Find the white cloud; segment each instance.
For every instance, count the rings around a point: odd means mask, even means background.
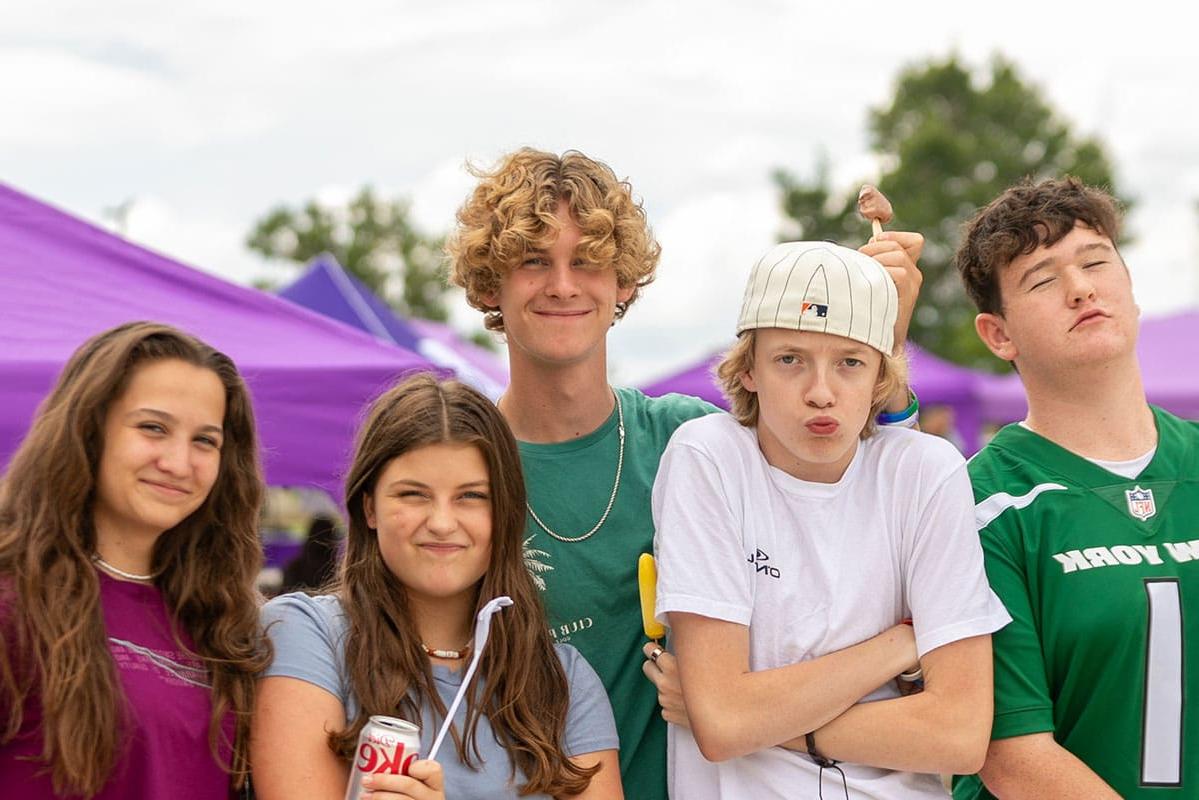
[[[767,182],[759,180],[758,185],[736,192],[714,192],[694,199],[668,212],[654,229],[664,251],[655,282],[645,289],[625,320],[619,323],[611,339],[611,363],[621,379],[638,384],[727,345],[731,341],[746,277],[758,255],[773,244],[781,221],[776,197]],[[674,357],[669,362],[661,356],[665,351]]]
[[[1193,100],[1199,53],[1190,40],[1195,11],[1150,0],[1120,18],[1042,3],[1013,2],[980,25],[973,10],[945,1],[920,6],[788,3],[781,0],[598,3],[348,0],[333,8],[272,0],[181,2],[46,0],[7,8],[0,50],[0,177],[59,205],[87,211],[133,195],[130,236],[207,269],[244,279],[265,270],[241,243],[255,218],[273,205],[354,192],[364,184],[413,199],[413,217],[431,233],[445,230],[473,182],[461,167],[467,157],[487,165],[509,148],[527,144],[558,150],[574,147],[606,160],[642,195],[665,251],[659,278],[613,336],[613,359],[623,377],[659,374],[719,343],[732,321],[744,263],[779,230],[769,171],[780,166],[807,174],[824,151],[837,187],[878,174],[877,160],[867,152],[866,110],[887,99],[901,66],[956,50],[976,65],[1003,51],[1082,132],[1099,134],[1114,152],[1121,183],[1141,200],[1131,223],[1140,240],[1128,253],[1146,314],[1199,302],[1199,281],[1191,264],[1199,229],[1193,208],[1199,189],[1199,111]],[[460,302],[454,314],[473,327],[479,317]]]
[[[455,213],[473,188],[476,181],[465,169],[465,158],[451,156],[443,161],[415,182],[411,188],[411,219],[417,227],[431,234],[437,234],[445,231],[452,226]]]
[[[285,282],[294,276],[286,271],[286,267],[268,265],[258,256],[249,252],[242,243],[244,232],[239,221],[216,217],[198,218],[184,214],[162,198],[147,196],[133,199],[128,212],[124,234],[129,240],[163,253],[174,259],[239,283],[248,284],[259,278],[269,278]],[[110,230],[114,228],[112,219],[104,221]]]

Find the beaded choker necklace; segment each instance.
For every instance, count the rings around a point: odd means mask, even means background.
[[[452,660],[458,660],[465,659],[468,655],[470,651],[470,644],[468,643],[458,650],[446,650],[431,648],[421,641],[420,646],[427,655],[437,658]]]

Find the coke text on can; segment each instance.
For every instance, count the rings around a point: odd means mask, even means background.
[[[372,773],[407,774],[411,763],[419,757],[420,745],[419,726],[401,719],[374,714],[362,729],[354,755],[345,800],[360,800],[363,776]]]

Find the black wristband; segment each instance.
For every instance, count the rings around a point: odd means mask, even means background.
[[[810,732],[805,735],[806,748],[809,756],[814,763],[821,767],[827,768],[835,766],[837,762],[822,755],[818,750],[815,743],[814,732]]]

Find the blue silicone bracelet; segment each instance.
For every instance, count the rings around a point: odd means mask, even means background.
[[[899,423],[905,422],[918,414],[919,410],[919,401],[914,391],[909,388],[910,404],[903,411],[891,413],[880,413],[877,417],[878,423],[884,425],[893,425]]]

